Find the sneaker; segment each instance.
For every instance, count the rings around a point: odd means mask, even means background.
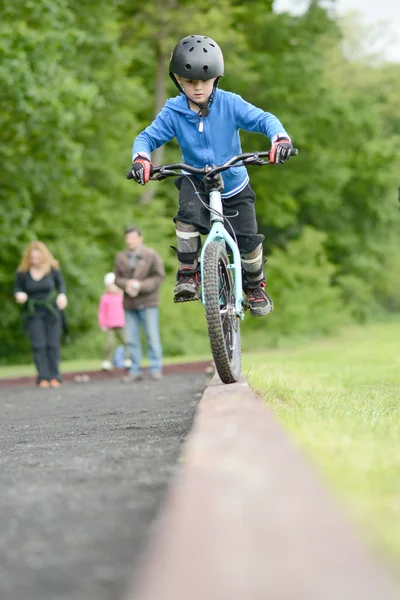
[[[161,372],[154,372],[149,374],[150,379],[158,381],[162,379],[162,377],[163,377]]]
[[[200,284],[198,270],[191,267],[182,267],[177,274],[177,282],[174,289],[174,302],[179,302],[194,301],[199,299],[199,286]]]
[[[265,289],[265,282],[263,281],[253,287],[247,286],[246,295],[247,293],[247,304],[249,305],[250,311],[253,316],[264,316],[268,314],[273,310],[274,306],[272,299],[270,298]]]
[[[131,367],[132,363],[131,359],[130,358],[126,358],[124,361],[124,368],[130,369],[129,368]]]
[[[143,375],[141,374],[129,374],[121,378],[121,382],[126,383],[131,383],[143,380]]]
[[[60,387],[61,383],[57,379],[53,378],[54,379],[51,379],[49,384],[51,388],[56,388]]]
[[[102,363],[102,370],[108,371],[112,369],[112,363],[108,360],[104,360]]]
[[[44,389],[46,389],[50,387],[50,383],[46,380],[41,380],[38,385],[39,385],[39,388]]]

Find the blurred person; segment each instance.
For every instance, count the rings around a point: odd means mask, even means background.
[[[59,369],[61,340],[63,321],[61,312],[67,307],[66,287],[57,261],[43,242],[33,241],[26,247],[17,270],[14,289],[14,296],[17,303],[23,305],[23,317],[26,321],[37,372],[37,383],[40,388],[58,388],[62,382]]]
[[[160,256],[152,249],[143,245],[143,238],[140,229],[134,226],[130,226],[125,229],[125,238],[126,250],[120,252],[116,255],[114,272],[116,285],[124,290],[123,304],[125,313],[125,327],[131,362],[129,374],[123,378],[123,382],[132,382],[142,379],[141,363],[142,359],[141,330],[145,333],[149,363],[149,374],[152,379],[162,379],[162,349],[159,328],[159,287],[165,277],[165,270]]]
[[[118,341],[124,346],[125,352],[125,356],[124,367],[130,367],[131,363],[129,356],[124,328],[125,326],[125,318],[123,306],[123,292],[115,283],[115,274],[111,272],[105,275],[104,279],[104,283],[106,290],[100,298],[98,313],[98,321],[101,329],[106,335],[104,354],[104,359],[102,365],[102,370],[111,370],[113,355]]]
[[[145,185],[151,177],[151,152],[176,137],[182,153],[183,162],[199,168],[221,164],[242,152],[239,133],[240,129],[264,134],[271,141],[270,162],[278,164],[288,160],[293,148],[290,137],[277,117],[247,102],[238,95],[218,88],[219,79],[224,75],[224,59],[220,48],[216,42],[207,36],[191,35],[180,40],[171,54],[169,69],[169,74],[179,92],[179,96],[169,99],[152,123],[134,139],[131,172],[136,182]],[[241,257],[243,276],[243,288],[252,316],[265,316],[273,310],[273,302],[266,291],[263,249],[264,236],[258,232],[255,208],[255,194],[251,187],[246,168],[242,164],[221,173],[224,184],[222,202],[236,235]],[[174,302],[199,300],[199,268],[200,234],[208,234],[210,227],[210,216],[207,206],[209,202],[208,193],[200,177],[184,175],[177,178],[175,184],[179,191],[179,210],[174,218],[177,240],[176,252],[179,264],[174,294]]]

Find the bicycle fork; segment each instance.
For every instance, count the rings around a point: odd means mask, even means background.
[[[233,272],[233,276],[235,289],[235,314],[243,320],[244,314],[242,294],[242,273],[240,253],[237,245],[233,237],[229,234],[224,225],[222,200],[220,191],[216,190],[211,190],[209,194],[211,213],[211,229],[205,241],[200,255],[201,277],[201,281],[204,281],[203,267],[204,255],[205,250],[208,244],[212,242],[216,242],[226,244],[229,248],[232,254],[232,262],[227,265],[227,268]],[[204,286],[202,286],[202,302],[205,303],[204,292]]]

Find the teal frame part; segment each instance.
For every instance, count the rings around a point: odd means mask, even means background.
[[[201,276],[201,281],[204,281],[203,267],[205,250],[208,244],[212,242],[216,242],[227,245],[232,252],[233,262],[228,265],[228,269],[233,271],[235,290],[235,309],[237,316],[243,319],[244,315],[242,292],[242,274],[240,253],[237,245],[233,238],[227,231],[224,226],[223,219],[222,205],[220,192],[212,191],[210,194],[210,208],[216,212],[211,212],[211,229],[205,241],[202,249],[200,258]],[[205,306],[204,290],[204,286],[202,286],[202,302]]]

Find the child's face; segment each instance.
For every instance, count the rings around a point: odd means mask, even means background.
[[[200,104],[206,102],[211,94],[213,89],[215,78],[207,80],[198,80],[186,79],[181,77],[177,77],[178,80],[188,98],[193,101]]]

